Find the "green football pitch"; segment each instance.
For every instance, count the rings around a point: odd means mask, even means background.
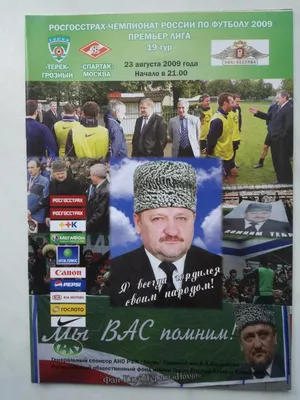
[[[239,167],[239,176],[236,183],[239,185],[257,185],[274,183],[276,179],[273,167],[270,149],[265,160],[263,168],[253,169],[253,167],[258,161],[263,148],[264,143],[267,132],[266,121],[256,118],[248,111],[249,107],[256,107],[261,111],[266,112],[271,103],[259,103],[241,102],[242,116],[242,123],[241,144],[236,156],[236,163]],[[171,143],[168,144],[165,150],[165,157],[171,157]],[[131,154],[131,140],[127,141],[128,153]],[[216,110],[216,104],[211,104],[214,111]]]

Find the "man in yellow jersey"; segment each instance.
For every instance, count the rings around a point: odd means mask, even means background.
[[[107,129],[98,125],[98,119],[100,110],[98,105],[94,102],[86,102],[82,108],[82,117],[79,125],[69,131],[67,138],[65,155],[70,157],[89,158],[101,158],[107,156],[109,149],[109,137]]]
[[[241,137],[240,138],[241,126],[241,117],[240,100],[240,96],[234,93],[233,97],[234,101],[234,105],[233,110],[229,112],[228,117],[232,125],[232,137],[234,156],[234,160],[235,162],[236,151],[239,149]],[[239,167],[235,164],[237,168]]]
[[[219,94],[218,101],[219,108],[214,115],[211,121],[209,131],[207,137],[207,148],[201,153],[209,156],[220,157],[223,161],[223,165],[224,181],[230,184],[235,184],[238,173],[234,161],[234,154],[232,142],[232,131],[230,122],[228,118],[228,113],[234,108],[234,100],[232,94],[226,92]]]
[[[202,116],[201,124],[200,141],[200,149],[201,151],[205,149],[207,144],[207,136],[209,129],[211,119],[213,116],[213,111],[210,107],[210,96],[208,94],[204,94],[199,97],[200,106],[200,113]]]
[[[59,147],[59,157],[63,158],[65,155],[65,150],[67,139],[68,134],[70,130],[80,125],[79,122],[76,121],[75,116],[75,106],[69,103],[64,106],[64,114],[62,120],[55,123],[54,126],[54,131],[57,143]]]

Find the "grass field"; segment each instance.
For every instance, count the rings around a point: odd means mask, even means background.
[[[241,144],[236,156],[236,162],[239,167],[239,176],[237,179],[237,185],[255,185],[274,183],[276,179],[273,167],[270,150],[265,160],[263,168],[253,169],[253,167],[258,161],[263,148],[264,141],[266,136],[267,130],[265,121],[260,119],[256,118],[248,111],[249,107],[256,107],[261,111],[266,112],[270,104],[266,103],[241,103],[242,115],[242,123]],[[164,152],[166,157],[171,157],[171,145],[169,142]],[[131,154],[131,141],[129,140],[127,144],[129,154]],[[212,106],[214,110],[216,110],[216,106],[214,103]]]

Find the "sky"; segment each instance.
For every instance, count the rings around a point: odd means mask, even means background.
[[[222,189],[222,178],[221,165],[219,159],[207,158],[195,158],[175,159],[169,158],[168,160],[187,162],[195,168],[197,176],[197,204],[194,239],[193,244],[216,254],[221,254],[221,211]],[[136,167],[141,164],[150,161],[146,159],[132,159],[111,159],[110,166],[110,174],[111,178],[110,193],[111,197],[110,202],[110,250],[112,258],[130,251],[141,246],[142,242],[134,227],[133,216],[133,173]]]

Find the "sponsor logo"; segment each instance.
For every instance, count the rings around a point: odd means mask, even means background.
[[[69,316],[76,315],[86,315],[86,304],[70,304],[64,303],[66,304],[62,304],[56,305],[50,304],[50,314],[53,315],[71,315]]]
[[[64,231],[75,232],[79,231],[84,232],[86,231],[86,221],[84,220],[75,221],[73,220],[64,221],[56,220],[50,220],[50,231],[53,232],[53,231],[58,232]]]
[[[50,278],[85,278],[86,276],[86,270],[87,269],[78,267],[78,268],[71,267],[59,268],[55,267],[51,267],[50,270]]]
[[[50,287],[51,291],[59,290],[68,291],[84,291],[86,288],[86,284],[85,280],[63,279],[59,280],[51,280],[50,283]]]
[[[81,219],[85,219],[86,217],[86,212],[85,208],[72,208],[68,209],[64,208],[52,208],[50,211],[50,219],[68,219],[72,218]]]
[[[86,317],[51,317],[51,327],[86,327]]]
[[[68,245],[77,244],[86,244],[86,234],[84,233],[63,233],[65,234],[60,233],[50,234],[50,243],[58,245],[59,244],[64,244]]]
[[[68,53],[70,48],[70,38],[68,37],[58,36],[60,37],[52,37],[48,39],[48,48],[51,55],[54,59],[55,60],[59,63],[64,60]]]
[[[79,292],[64,293],[66,292],[51,292],[50,295],[51,303],[85,303],[86,301],[86,294],[85,292],[81,292],[77,291]]]
[[[96,134],[94,133],[90,134],[85,134],[86,139],[87,138],[92,136]]]
[[[66,339],[62,339],[54,344],[53,346],[53,350],[58,354],[62,356],[74,356],[78,355],[82,352],[83,348],[82,344],[78,341],[76,340]]]
[[[269,65],[269,40],[238,40],[234,41],[222,40],[212,40],[211,45],[211,66],[250,65]]]
[[[50,195],[50,206],[63,206],[67,207],[74,206],[80,206],[84,207],[86,204],[86,196],[82,195],[77,195],[79,196],[73,195],[68,196],[66,195],[59,195],[61,196]]]
[[[81,52],[94,59],[96,59],[101,56],[110,51],[111,49],[105,45],[97,41],[93,41],[88,44],[84,46],[79,49]]]
[[[79,258],[79,253],[80,249],[78,245],[76,246],[64,246],[58,245],[56,248],[56,264],[59,265],[78,265],[80,261]]]

